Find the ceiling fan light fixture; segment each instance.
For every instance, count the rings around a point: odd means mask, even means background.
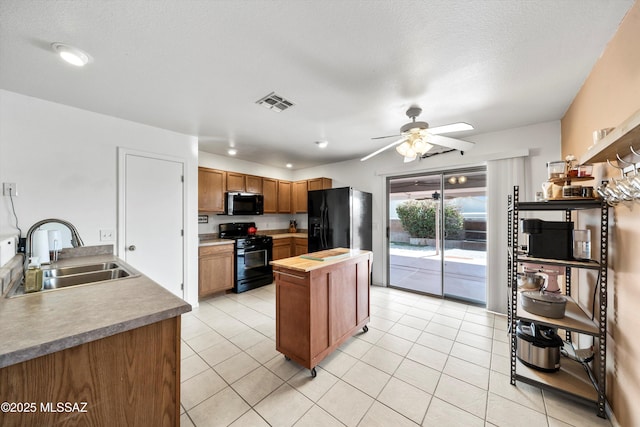
[[[397,146],[396,149],[397,153],[404,157],[408,156],[411,149],[411,145],[408,141],[404,141],[404,142]]]
[[[429,151],[433,146],[433,145],[429,143],[423,138],[418,137],[414,140],[412,144],[412,149],[417,153],[421,155],[423,155]]]

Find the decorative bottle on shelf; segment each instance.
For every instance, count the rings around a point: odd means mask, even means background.
[[[42,289],[43,281],[43,273],[37,258],[31,258],[30,263],[27,270],[24,283],[25,293],[28,293],[40,291]]]

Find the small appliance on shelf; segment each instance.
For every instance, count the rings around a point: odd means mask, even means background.
[[[547,372],[557,372],[560,368],[560,350],[564,344],[562,339],[558,336],[556,328],[548,327],[529,322],[523,320],[519,320],[516,327],[517,349],[516,356],[523,364],[534,369]]]
[[[532,257],[565,260],[573,260],[573,222],[569,221],[545,221],[538,219],[522,219],[521,228],[522,232],[528,234],[528,255]]]

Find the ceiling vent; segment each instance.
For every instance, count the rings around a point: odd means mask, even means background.
[[[295,104],[288,100],[278,95],[274,92],[272,92],[256,102],[256,103],[265,107],[266,108],[276,112],[280,112],[287,109],[291,107]]]

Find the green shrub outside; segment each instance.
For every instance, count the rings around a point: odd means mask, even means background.
[[[440,203],[432,200],[409,200],[397,206],[396,211],[401,222],[403,228],[412,238],[436,238],[435,222],[436,210]],[[463,225],[464,220],[457,206],[445,205],[445,234],[448,239],[456,239],[462,237]]]

